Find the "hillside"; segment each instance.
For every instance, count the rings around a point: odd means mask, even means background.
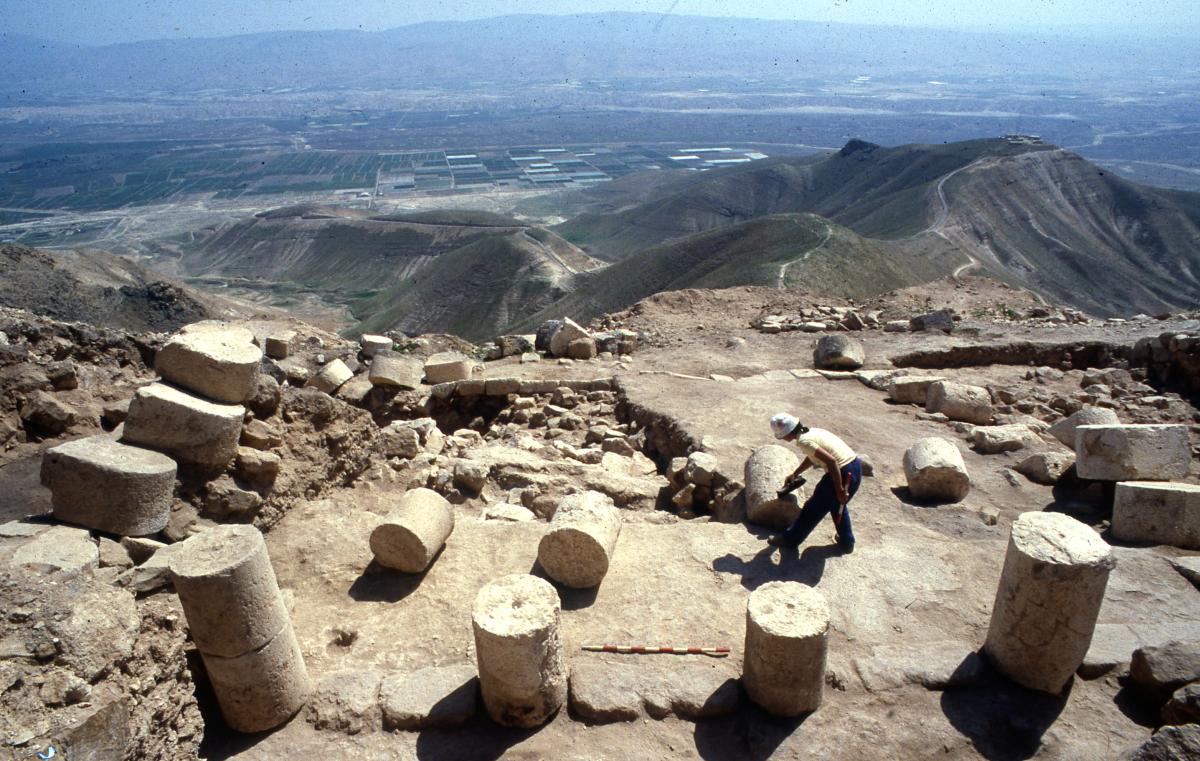
[[[949,271],[950,264],[927,259],[894,257],[885,246],[812,214],[769,215],[673,241],[646,250],[602,270],[578,277],[575,290],[523,323],[523,327],[532,328],[541,320],[566,314],[585,321],[605,312],[618,310],[655,293],[690,288],[721,288],[743,285],[762,285],[859,298],[931,280]]]
[[[556,258],[547,255],[544,245],[530,235],[515,233],[510,235],[486,237],[436,257],[426,266],[400,282],[354,304],[352,310],[362,321],[360,329],[365,332],[400,330],[408,333],[449,332],[474,341],[482,341],[504,332],[514,323],[539,310],[568,291],[573,271]]]
[[[849,141],[841,151],[823,156],[777,158],[700,174],[691,173],[657,189],[658,197],[614,213],[586,212],[554,229],[598,258],[613,261],[660,242],[770,214],[808,212],[822,215],[867,237],[898,238],[921,231],[934,214],[929,201],[937,180],[982,158],[1050,148],[1044,145],[1019,145],[997,139],[969,141],[936,146],[916,145],[887,148],[857,140]],[[608,203],[621,204],[615,198]]]
[[[1122,179],[1069,152],[1058,150],[983,160],[947,181],[944,190],[950,207],[940,234],[992,273],[1021,282],[1047,296],[1099,315],[1128,315],[1139,312],[1154,314],[1200,303],[1200,194],[1145,187]]]
[[[165,281],[126,259],[98,251],[44,251],[13,244],[0,245],[0,305],[17,308],[63,321],[81,322],[133,331],[166,331],[212,316],[212,310],[192,293],[178,284]]]
[[[644,192],[636,186],[602,197],[573,196],[561,203],[591,209],[553,229],[598,258],[616,261],[656,244],[770,214],[802,212],[818,213],[868,238],[891,241],[910,258],[959,258],[959,264],[979,265],[1001,279],[1027,287],[1093,313],[1105,316],[1185,308],[1199,300],[1200,195],[1140,186],[1110,174],[1074,154],[1046,144],[996,139],[932,146],[912,145],[888,149],[853,139],[839,152],[822,157],[784,158],[679,178],[658,186],[659,199],[627,205],[622,198],[640,198]],[[1130,288],[1113,289],[1112,282],[1134,283]],[[605,204],[620,211],[599,213]]]
[[[449,212],[406,216],[374,216],[367,212],[329,207],[292,207],[260,213],[251,218],[197,233],[195,242],[183,245],[180,265],[189,275],[252,278],[291,282],[320,289],[350,293],[376,289],[414,274],[438,255],[489,236],[511,234],[521,227],[517,222],[482,213]]]

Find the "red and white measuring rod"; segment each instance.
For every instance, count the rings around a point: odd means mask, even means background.
[[[603,645],[585,645],[581,647],[584,651],[626,654],[665,654],[688,655],[706,655],[716,657],[724,657],[730,654],[729,647],[695,647],[687,646],[681,647],[663,646],[619,645],[605,644]]]

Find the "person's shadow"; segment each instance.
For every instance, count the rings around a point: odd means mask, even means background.
[[[729,553],[713,561],[712,568],[717,572],[739,575],[743,586],[751,591],[770,581],[796,581],[815,587],[823,576],[827,559],[845,554],[837,544],[825,545],[812,545],[799,548],[766,546],[748,561]]]

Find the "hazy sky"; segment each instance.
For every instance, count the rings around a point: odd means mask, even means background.
[[[280,30],[354,29],[379,30],[422,21],[475,19],[517,13],[587,13],[607,10],[884,24],[947,26],[1004,31],[1054,27],[1059,31],[1116,31],[1140,36],[1165,32],[1177,36],[1200,32],[1200,0],[993,0],[817,0],[611,0],[451,0],[439,3],[428,0],[111,0],[0,0],[4,29],[17,33],[72,42],[108,43],[143,39],[227,35]]]

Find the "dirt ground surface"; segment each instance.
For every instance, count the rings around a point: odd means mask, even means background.
[[[695,678],[695,669],[716,670],[734,679],[740,672],[747,595],[768,580],[793,580],[817,587],[829,600],[833,615],[825,705],[802,720],[775,719],[743,699],[733,715],[690,721],[672,716],[606,724],[589,721],[566,709],[537,731],[502,730],[479,716],[461,729],[346,735],[317,731],[300,719],[267,736],[211,749],[215,758],[560,759],[863,759],[867,758],[1108,759],[1148,738],[1155,718],[1142,715],[1115,674],[1089,682],[1077,677],[1065,696],[1055,698],[1019,688],[988,670],[954,689],[931,690],[900,675],[925,663],[970,664],[984,639],[1011,523],[1021,512],[1057,508],[1053,490],[1014,476],[1011,469],[1028,451],[985,456],[961,446],[972,481],[971,494],[957,505],[925,506],[906,499],[901,462],[904,450],[919,437],[949,434],[945,424],[917,418],[921,408],[887,403],[885,394],[852,379],[762,377],[770,371],[809,368],[815,336],[798,333],[765,335],[749,327],[750,319],[786,307],[776,292],[734,290],[657,296],[624,323],[654,333],[654,344],[623,363],[488,362],[487,377],[593,377],[608,364],[629,400],[669,418],[719,459],[721,470],[737,477],[751,449],[773,442],[765,423],[776,410],[792,410],[810,425],[835,430],[876,466],[851,505],[858,542],[855,553],[843,556],[832,542],[832,524],[823,522],[800,551],[771,548],[761,527],[680,519],[666,511],[628,512],[608,574],[596,591],[559,590],[563,600],[562,624],[569,666],[607,669],[616,685],[631,671],[669,686]],[[295,625],[313,675],[365,668],[388,672],[474,662],[469,610],[477,590],[489,580],[510,573],[541,573],[535,561],[543,524],[482,521],[477,504],[456,507],[456,529],[429,572],[414,579],[373,568],[366,538],[397,495],[384,487],[351,491],[291,512],[267,537],[281,585],[295,591]],[[1179,549],[1120,548],[1099,624],[1162,622],[1200,633],[1200,594],[1165,560]],[[888,357],[911,350],[1002,340],[1127,340],[1196,324],[1064,326],[1009,325],[967,320],[955,335],[863,333],[868,368],[892,369]],[[607,642],[729,646],[729,659],[584,653],[580,645]],[[971,384],[1021,382],[1028,368],[998,365],[936,372]],[[1013,292],[982,282],[965,302],[981,310],[979,290],[1013,305]],[[1066,452],[1056,441],[1042,441],[1038,448]],[[735,377],[732,383],[707,379],[713,373]]]
[[[773,441],[766,422],[781,409],[840,435],[875,466],[850,505],[858,543],[851,555],[839,551],[827,520],[799,550],[770,547],[767,528],[675,515],[668,498],[622,510],[622,530],[604,581],[593,591],[557,587],[562,602],[561,627],[568,668],[599,681],[637,712],[635,720],[602,722],[572,702],[540,729],[501,729],[480,712],[457,729],[386,731],[376,723],[355,734],[315,728],[307,708],[276,731],[247,737],[222,730],[213,705],[200,703],[208,725],[200,756],[211,759],[419,759],[427,761],[514,759],[963,759],[1113,759],[1146,740],[1161,720],[1135,697],[1117,669],[1092,680],[1076,676],[1063,696],[1050,696],[1017,687],[980,659],[1012,521],[1025,511],[1069,511],[1103,532],[1108,517],[1079,498],[1017,476],[1011,468],[1034,451],[1069,452],[1048,435],[1021,451],[981,455],[952,427],[855,379],[814,376],[812,350],[821,334],[759,332],[750,322],[766,314],[786,314],[817,302],[812,296],[756,288],[660,294],[613,318],[650,339],[632,355],[575,362],[503,360],[484,364],[483,377],[574,380],[614,378],[621,404],[643,409],[717,459],[718,472],[739,481],[750,452]],[[425,667],[475,664],[470,611],[478,589],[494,578],[517,572],[546,576],[535,560],[546,521],[513,522],[484,519],[488,504],[520,498],[491,482],[479,493],[454,498],[455,527],[444,549],[424,574],[408,575],[382,569],[372,559],[368,536],[405,489],[407,465],[383,462],[352,485],[293,505],[265,535],[275,572],[292,605],[292,623],[314,682],[344,672],[410,673]],[[673,697],[663,711],[631,694],[639,690],[675,696],[710,690],[714,706],[741,674],[748,596],[759,586],[778,579],[812,585],[827,598],[832,613],[824,703],[816,712],[794,720],[770,717],[738,690],[724,715],[695,718]],[[906,315],[952,304],[964,317],[953,334],[860,332],[868,370],[893,370],[892,357],[917,350],[1020,341],[1067,343],[1093,340],[1130,345],[1139,338],[1200,329],[1196,319],[1146,320],[1084,325],[997,321],[992,318],[1037,305],[1031,297],[990,281],[966,277],[856,307]],[[1168,561],[1187,552],[1167,546],[1125,546],[1114,542],[1117,560],[1098,620],[1101,627],[1158,626],[1176,636],[1200,637],[1200,593]],[[906,448],[927,435],[957,440],[971,478],[971,493],[956,505],[927,505],[908,497],[901,463]],[[488,447],[521,449],[570,475],[551,445],[583,446],[584,429],[542,434],[538,443],[498,419],[479,445],[456,436],[459,459],[491,463]],[[49,507],[36,480],[36,452],[29,445],[0,472],[0,487],[38,512]],[[913,372],[978,384],[1031,386],[1028,366],[988,365]],[[729,657],[585,653],[580,646],[603,643],[729,647]],[[1037,382],[1047,395],[1079,392],[1078,374],[1057,375]],[[618,425],[599,399],[584,426]],[[632,473],[652,492],[667,482],[661,473]],[[280,327],[268,321],[252,325],[258,333]],[[337,338],[317,332],[327,347]]]

